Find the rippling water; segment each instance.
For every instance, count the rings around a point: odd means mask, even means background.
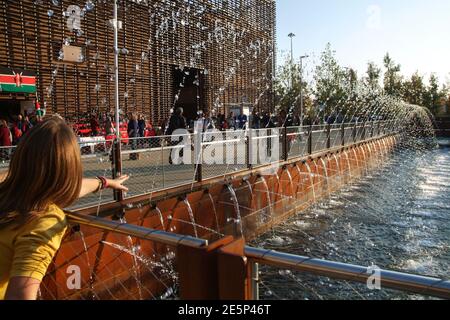
[[[254,243],[255,245],[295,254],[366,266],[376,265],[382,268],[448,279],[450,262],[450,151],[446,149],[399,150],[383,168],[373,171],[370,176],[364,178],[288,221]],[[370,291],[364,285],[337,281],[274,268],[262,267],[261,298],[292,299],[419,299],[423,297],[386,290]]]

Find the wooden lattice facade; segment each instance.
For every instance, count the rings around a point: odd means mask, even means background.
[[[166,118],[175,104],[177,97],[196,100],[199,109],[223,111],[224,106],[246,104],[269,110],[273,104],[272,79],[274,64],[275,30],[275,1],[271,0],[165,0],[143,1],[119,0],[119,18],[124,24],[119,34],[120,60],[120,104],[123,112],[140,111],[156,122]],[[107,112],[112,110],[114,105],[113,46],[113,30],[108,24],[113,12],[112,0],[83,1],[75,0],[0,0],[0,67],[28,70],[36,73],[37,97],[49,112],[58,113],[66,117],[78,117],[87,112]],[[77,13],[81,13],[79,29],[69,29],[66,22]],[[67,49],[81,50],[76,61],[68,62]],[[16,99],[21,97],[3,92],[0,96],[4,99]]]

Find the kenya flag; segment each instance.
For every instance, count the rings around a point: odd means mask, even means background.
[[[0,67],[0,92],[17,93],[31,93],[31,94],[36,92],[36,77],[34,72],[25,70],[17,69],[11,69]]]

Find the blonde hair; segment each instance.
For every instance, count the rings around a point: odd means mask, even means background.
[[[8,174],[4,182],[0,184],[0,227],[13,222],[23,223],[48,209],[52,203],[62,208],[70,206],[79,196],[82,183],[82,168],[80,150],[75,135],[69,126],[59,117],[52,117],[35,127],[23,137],[12,158]]]

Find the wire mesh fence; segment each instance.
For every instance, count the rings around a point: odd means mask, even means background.
[[[162,299],[175,299],[177,295],[177,281],[178,277],[175,265],[176,251],[174,247],[151,241],[107,231],[79,224],[72,222],[60,248],[40,288],[40,299],[47,300],[143,300]],[[157,227],[158,219],[139,220],[136,224],[143,225],[147,227]]]
[[[312,153],[316,153],[326,149],[327,147],[328,132],[326,127],[321,125],[316,125],[318,126],[313,126],[311,127],[312,131],[311,140],[312,138]]]
[[[247,131],[243,130],[231,131],[211,133],[204,133],[202,138],[201,149],[200,153],[196,153],[195,157],[199,164],[201,164],[202,176],[204,178],[211,178],[219,176],[226,176],[226,175],[237,171],[244,170],[248,167],[248,136]]]
[[[79,138],[84,174],[86,178],[98,176],[113,177],[114,170],[132,176],[127,183],[129,191],[126,197],[138,196],[211,178],[223,176],[245,169],[258,167],[283,160],[306,156],[310,154],[321,152],[327,149],[349,145],[363,140],[382,136],[395,130],[395,125],[387,120],[362,123],[354,123],[266,129],[207,132],[196,134],[189,133],[170,136],[160,136],[141,138],[129,138],[121,140],[121,161],[119,170],[115,162],[114,141],[99,137]],[[71,209],[103,204],[115,200],[112,190],[106,190],[99,194],[91,195],[77,201]],[[0,174],[7,172],[15,147],[0,147]]]
[[[130,175],[131,179],[127,196],[129,197],[152,192],[192,182],[194,166],[192,151],[192,136],[188,134],[168,137],[167,136],[144,138],[136,138],[130,139],[128,144],[122,147],[122,173]]]
[[[291,158],[301,157],[307,155],[308,151],[308,146],[309,132],[305,130],[305,127],[297,127],[293,128],[287,128],[288,152],[288,157]]]
[[[83,171],[83,177],[90,178],[98,176],[112,177],[113,172],[112,157],[111,153],[113,142],[112,140],[108,140],[101,138],[80,138],[79,144],[80,148]],[[97,194],[92,194],[78,200],[73,206],[73,208],[78,208],[97,204],[101,204],[115,200],[112,190],[104,190]]]

